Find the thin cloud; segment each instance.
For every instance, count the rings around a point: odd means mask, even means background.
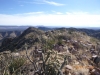
[[[79,12],[66,12],[67,15],[88,15],[90,13],[86,12],[81,12],[83,11]]]
[[[66,4],[58,3],[53,1],[41,0],[35,0],[31,2],[27,1],[19,1],[20,3],[24,3],[37,4],[47,4],[57,6],[62,6]]]
[[[60,14],[64,14],[62,12],[58,12],[53,10],[52,12],[55,14],[62,15]]]
[[[44,0],[45,3],[56,6],[62,6],[66,4],[57,3],[57,2]]]
[[[77,27],[81,27],[79,26],[84,27],[88,27],[86,26],[91,27],[100,27],[100,15],[94,15],[87,13],[89,14],[84,14],[84,15],[82,14],[86,12],[81,13],[78,15],[79,14],[74,14],[69,12],[70,14],[71,15],[67,14],[58,14],[60,15],[56,14],[50,14],[39,12],[28,12],[30,13],[26,13],[18,15],[17,14],[13,15],[0,14],[0,25],[38,25],[51,26],[55,25],[56,26],[64,26]]]
[[[21,15],[37,15],[45,13],[41,11],[37,12],[32,12],[20,14]]]
[[[31,12],[19,14],[15,14],[12,16],[27,16],[38,15],[44,14],[44,12],[40,11],[38,12]]]
[[[56,12],[56,14],[61,15],[64,13],[58,12]]]

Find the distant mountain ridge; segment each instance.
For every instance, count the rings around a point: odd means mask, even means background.
[[[0,28],[0,46],[2,42],[5,38],[15,38],[22,34],[23,31],[29,27],[27,26],[5,26],[1,25]]]
[[[100,30],[87,29],[83,28],[66,28],[69,30],[79,31],[84,32],[88,35],[98,39],[100,39]]]
[[[26,43],[30,45],[31,46],[37,43],[43,44],[43,42],[45,42],[46,37],[47,39],[50,38],[50,39],[57,38],[57,39],[61,38],[65,39],[69,39],[73,38],[73,39],[75,38],[71,36],[73,35],[74,36],[78,35],[81,40],[80,36],[82,35],[83,37],[86,36],[87,36],[87,34],[91,36],[95,36],[91,34],[94,33],[92,34],[96,33],[100,31],[91,30],[89,29],[85,29],[71,28],[54,28],[50,29],[52,28],[40,27],[36,28],[34,27],[30,27],[27,29],[21,34],[16,38],[12,39],[9,38],[4,40],[2,45],[1,48],[5,48],[0,51],[8,49],[12,51],[13,50],[22,48],[22,46]],[[62,35],[60,38],[59,35]],[[63,33],[65,34],[67,35],[63,35]],[[75,34],[73,33],[76,32]],[[66,37],[67,36],[69,37]]]
[[[9,37],[14,38],[20,36],[22,32],[28,28],[30,27],[28,26],[0,26],[0,44],[2,42],[4,38],[8,38]],[[71,31],[76,31],[83,32],[89,35],[90,36],[94,37],[98,39],[100,39],[100,29],[98,28],[94,28],[93,30],[93,27],[87,28],[72,28],[74,27],[67,28],[64,27],[60,28],[55,28],[47,26],[36,26],[34,27],[44,31],[52,30],[59,29],[63,29],[64,28]],[[32,27],[34,26],[29,26]]]
[[[30,26],[0,26],[0,32],[11,31],[23,31],[29,27]]]
[[[4,32],[0,32],[0,46],[2,42],[5,38],[15,38],[22,34],[23,31],[2,31]]]

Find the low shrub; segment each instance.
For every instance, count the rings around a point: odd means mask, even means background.
[[[14,74],[12,73],[17,72],[18,69],[23,65],[24,65],[25,61],[25,59],[21,58],[15,58],[17,59],[13,59],[9,66],[9,67],[10,74]]]

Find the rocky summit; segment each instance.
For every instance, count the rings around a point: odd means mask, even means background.
[[[5,38],[2,42],[0,49],[0,57],[1,67],[0,71],[1,70],[0,74],[16,75],[22,74],[23,75],[100,75],[100,40],[94,37],[90,36],[85,32],[84,32],[81,30],[74,29],[60,28],[49,30],[44,31],[34,27],[30,27],[27,29],[19,36],[15,38]],[[11,36],[13,35],[15,36],[14,32],[13,34],[12,32]],[[4,36],[0,35],[0,39],[1,38]]]

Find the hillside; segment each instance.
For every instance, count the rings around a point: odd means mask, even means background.
[[[45,64],[50,68],[55,69],[52,71],[51,69],[49,70],[48,68],[48,71],[51,71],[50,73],[52,75],[51,73],[54,72],[58,71],[60,70],[56,69],[60,67],[61,72],[63,68],[64,70],[65,65],[69,65],[71,67],[76,67],[76,69],[74,69],[74,73],[78,72],[79,73],[85,73],[82,75],[87,75],[89,74],[90,66],[94,68],[100,68],[99,63],[95,63],[91,58],[93,57],[91,56],[98,55],[99,57],[100,53],[100,40],[97,39],[89,36],[87,34],[76,29],[72,29],[60,28],[52,30],[46,31],[41,30],[37,28],[31,27],[30,27],[24,31],[19,37],[13,39],[7,38],[9,39],[4,40],[2,46],[1,45],[0,50],[2,54],[7,54],[4,52],[8,51],[8,54],[10,51],[11,55],[13,53],[21,54],[17,56],[25,57],[26,62],[29,62],[23,66],[20,68],[22,72],[25,73],[27,72],[24,67],[25,67],[30,70],[31,67],[26,66],[29,65],[30,65],[28,58],[26,54],[28,54],[33,61],[35,65],[40,66],[35,63],[36,62],[41,62],[37,59],[40,59],[42,63],[43,62],[48,61]],[[56,68],[51,64],[55,64],[56,62]],[[82,68],[80,70],[79,66],[77,69],[77,64],[78,65]],[[29,70],[28,74],[31,75],[30,72]],[[45,59],[42,58],[42,56],[44,54],[44,56],[43,56]],[[28,53],[27,53],[25,49],[27,49]],[[33,74],[36,70],[34,71],[33,71],[32,69]],[[43,53],[41,56],[41,52],[43,52]],[[77,75],[81,75],[79,74],[74,74]],[[44,59],[46,61],[43,61]],[[49,72],[48,74],[46,75],[49,75]],[[63,64],[62,66],[60,65]],[[64,60],[64,64],[63,62]],[[21,68],[23,67],[23,69]],[[85,67],[85,69],[83,68]],[[24,72],[23,71],[24,68]],[[27,75],[26,73],[25,75]],[[84,69],[84,72],[83,70]]]
[[[32,45],[36,45],[36,43],[39,43],[40,45],[45,44],[46,39],[47,41],[52,40],[53,40],[54,43],[59,43],[59,40],[62,44],[62,40],[69,41],[76,41],[80,43],[81,42],[85,43],[83,44],[87,43],[85,44],[90,43],[92,44],[92,42],[95,46],[98,42],[99,44],[99,40],[96,39],[87,35],[86,33],[80,31],[84,31],[82,30],[79,31],[78,29],[76,30],[77,29],[73,29],[59,28],[54,30],[48,31],[43,31],[37,28],[31,27],[29,28],[22,33],[21,35],[10,42],[8,42],[10,44],[6,44],[8,43],[6,42],[3,46],[4,49],[3,50],[9,49],[9,50],[13,51],[13,49],[18,49],[22,48],[22,46],[26,43],[30,45],[31,48]],[[16,37],[15,33],[13,31],[9,36],[14,37],[12,36]],[[7,33],[4,33],[6,34],[0,37],[4,37]],[[3,43],[5,42],[4,40]],[[2,49],[2,46],[1,47]]]
[[[77,31],[84,32],[88,35],[95,38],[100,39],[100,28],[94,28],[96,27],[92,28],[94,27],[90,28],[65,28],[68,30]],[[55,27],[54,28],[44,27],[41,26],[39,27],[38,28],[44,31],[52,30],[56,29],[60,29]]]
[[[88,35],[95,38],[100,39],[100,28],[65,28],[68,30],[77,31],[84,32]],[[58,28],[54,27],[56,28],[43,27],[37,27],[40,29],[44,31],[45,31],[56,29],[60,29]]]
[[[88,35],[95,38],[100,39],[100,30],[99,29],[97,30],[93,29],[89,29],[81,28],[80,29],[76,28],[66,28],[69,30],[79,31],[84,32]]]
[[[0,47],[1,45],[3,40],[7,38],[13,38],[17,37],[22,34],[22,31],[4,31],[0,32]]]

